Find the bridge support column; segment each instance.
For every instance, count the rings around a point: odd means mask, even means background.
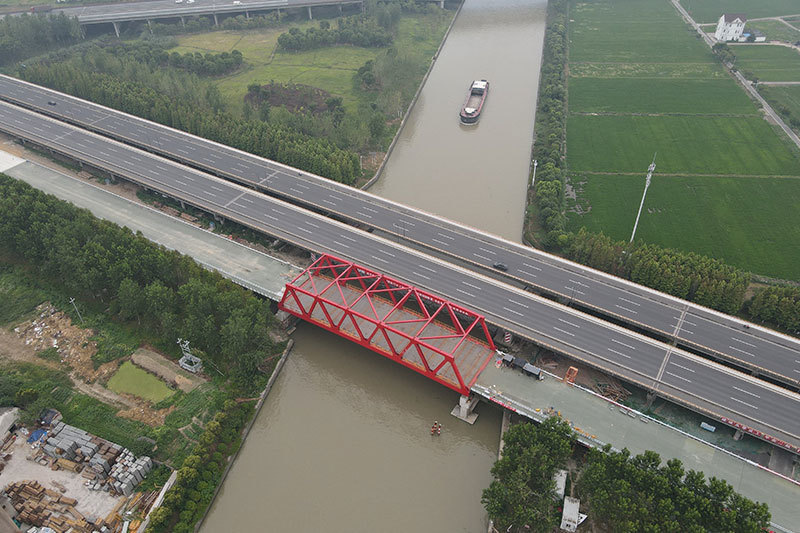
[[[651,392],[647,394],[646,399],[645,409],[650,408],[653,402],[657,397],[658,396],[654,393]]]
[[[245,11],[246,17],[246,19],[249,19],[250,18],[249,13],[249,11]]]
[[[440,0],[439,5],[440,9],[444,9],[444,2],[445,4],[444,0]]]
[[[113,28],[114,26],[115,33],[118,39],[120,36],[119,22],[112,22]]]
[[[183,200],[179,200],[179,201],[181,208],[185,210],[185,204]]]
[[[308,12],[308,16],[309,20],[311,20],[313,19],[312,15],[312,11],[311,6],[308,6],[307,8]]]
[[[213,14],[215,26],[219,26],[217,14],[215,13]]]
[[[180,19],[182,26],[183,27],[185,28],[185,20],[183,16],[181,16]]]
[[[744,436],[744,432],[741,430],[739,430],[737,429],[733,437],[734,440],[737,441],[742,440],[740,439]]]
[[[148,19],[147,22],[149,30],[151,35],[153,34],[152,26],[151,25],[151,20]]]
[[[340,14],[343,12],[343,6],[342,4],[338,4],[338,10]]]
[[[479,398],[475,396],[466,396],[462,395],[459,399],[459,403],[455,406],[451,412],[451,414],[457,418],[470,424],[474,424],[478,416],[473,410],[479,401]]]

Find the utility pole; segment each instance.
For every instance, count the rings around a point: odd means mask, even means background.
[[[630,240],[631,244],[633,242],[645,199],[646,194],[651,182],[652,175],[656,167],[655,163],[657,152],[656,152],[653,159],[652,163],[648,166],[648,172],[646,178],[645,188],[643,194],[638,212]]]
[[[71,297],[69,301],[73,306],[80,319],[81,323],[83,323],[83,320],[81,315],[75,303],[75,301],[74,297]]]
[[[532,188],[534,187],[535,183],[536,170],[538,165],[538,161],[534,159],[533,164],[533,174],[530,186]]]

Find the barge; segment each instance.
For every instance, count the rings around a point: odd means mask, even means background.
[[[466,99],[460,111],[460,119],[463,124],[474,124],[478,122],[484,104],[489,90],[489,82],[486,80],[476,80],[471,85]]]

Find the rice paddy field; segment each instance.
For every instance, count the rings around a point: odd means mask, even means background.
[[[723,13],[744,13],[749,19],[800,14],[800,4],[795,0],[680,0],[681,5],[687,10],[698,23],[707,23],[716,22]]]
[[[645,204],[636,238],[646,242],[706,254],[760,274],[795,280],[800,279],[800,247],[787,245],[800,239],[800,151],[762,117],[761,110],[726,72],[694,30],[687,25],[670,3],[659,0],[573,0],[570,5],[567,152],[570,186],[576,198],[568,200],[569,229],[576,230],[583,226],[619,239],[629,239],[642,194],[647,166],[657,152],[657,167]],[[800,54],[788,48],[775,53],[776,46],[734,46],[738,68],[770,76],[800,76]],[[768,0],[747,5],[787,15],[780,0]],[[689,0],[695,12],[700,4],[725,4],[722,10],[733,11],[737,1]],[[800,106],[800,86],[795,94],[769,86],[792,106]]]
[[[760,81],[800,81],[800,51],[783,46],[767,45],[751,45],[744,44],[731,46],[731,48],[736,57],[736,65],[739,70],[752,72]]]

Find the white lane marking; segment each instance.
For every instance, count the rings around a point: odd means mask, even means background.
[[[214,162],[213,160],[203,157],[202,160],[208,163],[213,164]]]
[[[432,241],[444,246],[448,246],[450,244],[443,241],[433,238],[432,237]]]
[[[523,303],[513,300],[509,299],[509,302],[522,307],[529,309],[529,306]]]
[[[437,236],[438,235],[449,240],[455,240],[452,236],[446,235],[440,232],[437,232]]]
[[[580,326],[576,324],[560,318],[558,320],[563,323],[567,324],[578,329],[580,329]]]
[[[389,264],[389,261],[386,260],[380,257],[374,256],[370,256],[373,258],[384,263]]]
[[[290,187],[289,190],[294,192],[298,194],[303,194],[303,192],[293,187]]]
[[[298,229],[305,232],[309,234],[312,234],[312,231],[311,231],[306,228],[298,226]]]
[[[684,323],[691,325],[696,327],[697,325],[697,324],[692,322],[685,319],[684,318]],[[679,317],[674,317],[677,318]]]
[[[670,364],[690,372],[695,373],[695,370],[694,370],[690,368],[686,367],[674,362],[670,362]]]
[[[414,271],[412,271],[412,275],[413,274],[417,276],[421,277],[425,279],[430,280],[431,278],[422,274],[420,274]]]
[[[481,290],[481,288],[480,287],[465,281],[462,281],[463,284],[477,290]]]
[[[466,295],[470,297],[475,298],[475,295],[461,289],[457,288],[456,287],[456,291]]]
[[[191,181],[195,181],[195,178],[194,178],[190,176],[186,175],[187,176],[182,176]]]
[[[216,190],[220,192],[224,192],[224,190],[220,188],[213,185],[210,185],[211,188]]]
[[[637,306],[641,306],[641,304],[625,298],[621,297],[618,298],[623,301],[631,304]]]
[[[491,261],[491,259],[485,256],[479,255],[481,254],[473,253],[473,256],[477,257],[481,259],[483,259],[487,261]]]
[[[333,243],[335,244],[349,249],[350,247],[349,245],[342,243],[338,241],[334,240]]]
[[[691,380],[681,376],[668,371],[665,372],[665,373],[681,380],[691,383]]]
[[[522,274],[525,275],[533,277],[537,277],[535,276],[537,275],[524,270],[518,269],[517,271]]]
[[[523,262],[523,265],[527,267],[531,268],[535,270],[539,271],[543,270],[539,267],[526,263]]]
[[[574,337],[575,335],[575,334],[564,330],[554,326],[553,329],[560,332]]]
[[[584,295],[586,294],[582,291],[576,289],[576,288],[569,286],[564,286],[564,288],[568,290],[578,294]]]
[[[756,357],[755,355],[751,353],[744,350],[742,350],[733,346],[729,346],[731,349],[745,354],[751,357]]]
[[[618,351],[611,348],[607,348],[607,350],[611,352],[629,359],[631,359],[631,356]]]
[[[341,201],[343,200],[342,198],[337,196],[333,194],[329,194],[328,196],[333,199],[337,201]]]
[[[130,159],[132,159],[136,161],[142,162],[142,159],[136,156],[132,155],[129,155]]]
[[[497,255],[496,252],[492,251],[493,250],[486,249],[482,247],[479,247],[479,250],[493,255]]]
[[[204,190],[201,190],[201,192],[207,195],[211,196],[216,197],[217,195],[208,191]]]
[[[729,397],[733,400],[740,403],[752,408],[756,410],[758,410],[758,407],[743,401],[734,397]]]
[[[254,203],[252,199],[245,197],[243,197],[242,200],[250,203]]]
[[[357,242],[357,240],[347,235],[340,235],[341,238],[348,240],[352,242]]]
[[[731,387],[743,393],[744,393],[755,397],[760,399],[761,397],[758,395],[749,391],[745,390],[735,386]]]
[[[569,279],[570,282],[586,288],[589,288],[589,286],[579,281],[571,279]]]
[[[512,309],[506,308],[508,307],[503,307],[504,310],[517,315],[520,316],[524,316],[523,314],[516,311]]]
[[[622,342],[618,340],[612,338],[611,341],[615,343],[626,347],[632,350],[633,350],[637,349],[635,347]]]
[[[424,265],[420,265],[422,264],[418,265],[420,268],[424,269],[433,273],[436,273],[436,270],[433,269]]]
[[[306,189],[309,189],[309,187],[303,184],[299,183],[295,183],[296,186]]]
[[[369,207],[365,206],[363,206],[364,210],[377,214],[378,212],[378,211]]]
[[[186,183],[176,179],[175,182],[183,186],[184,186],[188,185]]]
[[[273,216],[269,214],[263,214],[268,218],[276,221],[280,221],[279,220],[278,218]]]
[[[740,339],[733,337],[732,336],[732,340],[749,346],[754,348],[758,347],[755,345]]]
[[[321,201],[328,204],[333,206],[337,206],[337,204],[336,203],[326,199],[322,199]]]
[[[415,224],[404,219],[399,219],[397,220],[405,225],[406,225],[414,227],[415,225]]]
[[[686,333],[694,335],[694,332],[685,328],[682,328],[681,331]]]
[[[395,257],[396,256],[392,253],[382,249],[378,249],[377,251],[386,255],[393,257]]]
[[[360,211],[356,211],[356,214],[364,217],[371,218],[372,218],[372,216],[361,212]]]
[[[615,304],[615,307],[619,308],[634,314],[638,314],[638,312],[623,306],[621,306],[617,304]]]
[[[319,229],[319,225],[310,221],[306,220],[305,223],[315,228]]]

